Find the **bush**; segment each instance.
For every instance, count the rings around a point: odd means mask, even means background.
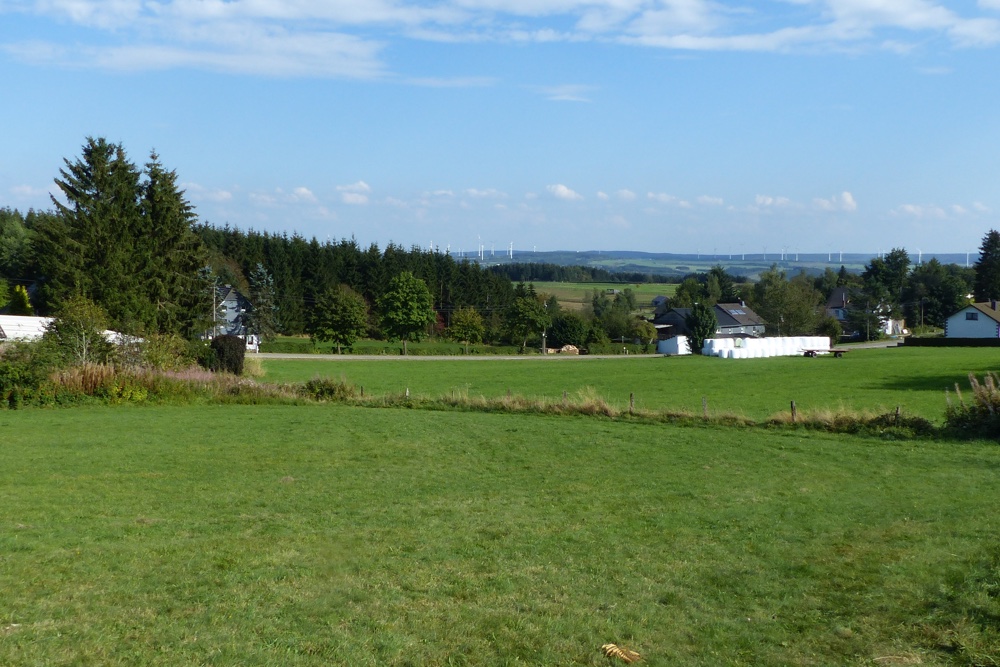
[[[246,344],[242,338],[232,335],[222,335],[214,338],[210,345],[214,355],[210,369],[217,372],[221,371],[230,373],[237,376],[242,375],[245,360]]]
[[[355,397],[357,391],[354,385],[348,383],[344,380],[336,381],[329,378],[314,378],[303,385],[302,390],[302,394],[307,397],[320,401],[343,401]]]

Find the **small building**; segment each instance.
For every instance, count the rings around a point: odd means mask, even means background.
[[[995,299],[988,302],[970,304],[956,313],[948,317],[945,324],[945,338],[1000,338],[1000,312],[997,308],[998,303]]]
[[[848,288],[841,286],[833,289],[826,303],[825,309],[826,315],[832,317],[838,321],[843,327],[847,327],[848,314],[848,310],[850,302],[850,296]]]

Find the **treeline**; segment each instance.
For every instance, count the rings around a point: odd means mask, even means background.
[[[590,282],[613,283],[669,283],[678,282],[676,277],[635,272],[613,272],[599,267],[567,266],[548,263],[535,263],[524,262],[496,265],[489,268],[491,272],[507,277],[511,282],[568,282],[585,283]]]
[[[403,272],[409,272],[424,282],[432,296],[434,309],[448,327],[451,313],[461,308],[472,307],[487,317],[505,310],[513,297],[513,286],[507,278],[484,269],[469,260],[457,261],[452,255],[389,244],[383,251],[375,243],[363,249],[354,239],[321,242],[314,238],[308,240],[299,234],[279,234],[214,227],[205,224],[196,226],[194,231],[208,251],[211,264],[220,279],[246,292],[249,288],[247,277],[259,263],[273,276],[280,332],[293,335],[308,331],[310,312],[323,294],[342,285],[348,286],[373,305],[384,295],[392,278]]]

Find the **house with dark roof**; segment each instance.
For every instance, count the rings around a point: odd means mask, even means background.
[[[956,313],[948,317],[945,323],[945,338],[1000,338],[1000,313],[996,299],[986,302],[970,304]]]
[[[849,288],[841,286],[833,289],[826,303],[825,309],[827,315],[837,320],[842,326],[846,326],[848,317],[848,310],[850,302]]]
[[[731,338],[760,337],[765,335],[765,323],[763,319],[743,303],[720,303],[713,306],[718,324],[714,337],[719,338]],[[664,340],[680,335],[688,335],[686,320],[692,309],[684,308],[669,308],[663,313],[655,317],[652,322],[657,329],[659,339]]]

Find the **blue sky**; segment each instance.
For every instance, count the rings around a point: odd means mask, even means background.
[[[750,1],[665,0],[0,0],[0,128],[0,206],[46,208],[64,158],[76,159],[87,135],[122,143],[137,164],[153,149],[174,169],[201,219],[212,224],[385,244],[435,246],[473,253],[478,244],[527,250],[621,249],[660,252],[874,252],[900,246],[915,252],[968,252],[1000,221],[1000,0],[764,0]]]

